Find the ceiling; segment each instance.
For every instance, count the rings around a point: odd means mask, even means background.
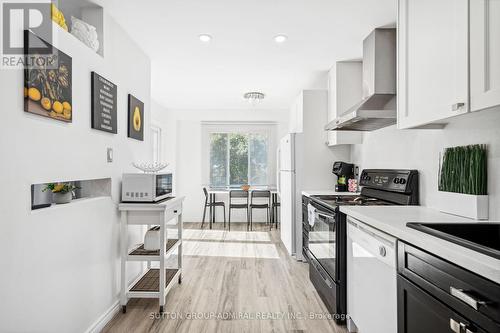
[[[150,57],[152,62],[152,97],[165,107],[179,109],[240,109],[253,108],[241,97],[245,92],[256,90],[266,94],[265,100],[256,107],[262,109],[287,109],[300,89],[323,87],[325,74],[335,61],[362,58],[362,41],[373,28],[394,24],[396,17],[396,0],[390,0],[215,0],[101,0],[100,2],[107,10]],[[277,44],[272,38],[278,34],[285,34],[290,38],[285,43]],[[214,36],[210,43],[202,43],[197,37],[204,33]]]

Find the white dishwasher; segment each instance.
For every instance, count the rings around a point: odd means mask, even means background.
[[[348,317],[347,324],[349,332],[370,333],[397,333],[397,273],[396,240],[397,239],[348,216],[347,231],[347,313]]]

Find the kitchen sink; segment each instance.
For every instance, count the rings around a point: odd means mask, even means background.
[[[500,223],[484,222],[486,223],[407,223],[407,227],[409,227],[471,249],[496,258],[500,260]]]

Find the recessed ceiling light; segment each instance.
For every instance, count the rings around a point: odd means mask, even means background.
[[[211,41],[212,40],[212,36],[208,34],[200,34],[199,37],[200,41],[205,42],[203,43],[207,43]]]
[[[275,42],[278,43],[282,43],[286,41],[287,41],[288,37],[286,35],[280,34],[274,37]]]

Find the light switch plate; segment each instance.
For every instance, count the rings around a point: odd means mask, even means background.
[[[108,163],[112,163],[113,161],[113,148],[107,148],[107,161]]]

